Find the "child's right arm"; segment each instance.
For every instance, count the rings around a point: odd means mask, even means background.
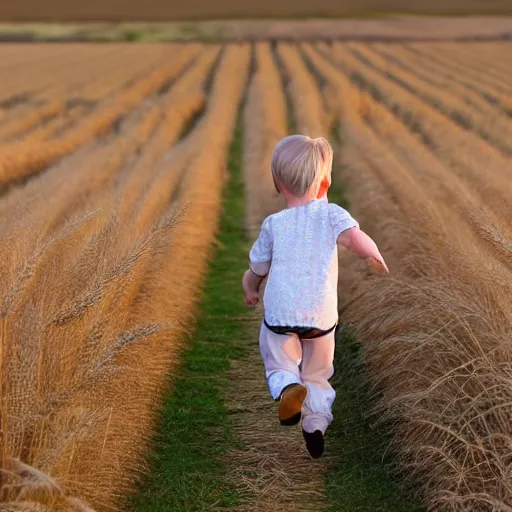
[[[256,305],[259,301],[259,295],[260,287],[264,277],[256,274],[254,272],[250,267],[245,273],[242,280],[242,284],[245,296],[245,301],[247,306],[251,307]]]
[[[389,270],[383,258],[374,241],[365,233],[357,227],[354,227],[342,232],[337,239],[337,243],[350,250],[358,257],[367,261],[370,267],[374,272],[384,274],[389,274]]]
[[[269,272],[272,258],[272,236],[268,217],[262,225],[259,237],[254,244],[249,255],[249,268],[245,273],[242,280],[242,284],[245,296],[246,306],[255,306],[259,301],[259,294],[261,283]]]

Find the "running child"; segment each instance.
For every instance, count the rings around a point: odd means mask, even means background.
[[[258,303],[262,281],[268,276],[264,294],[264,313],[259,342],[270,392],[274,400],[279,401],[278,417],[282,425],[297,425],[302,419],[302,430],[308,452],[314,458],[319,458],[324,450],[324,433],[333,419],[331,411],[336,392],[328,382],[333,374],[335,331],[338,322],[337,293],[338,271],[337,246],[341,245],[368,262],[373,271],[384,274],[390,273],[375,243],[360,229],[358,224],[347,211],[335,204],[328,202],[327,193],[331,185],[332,148],[324,138],[313,139],[298,134],[285,138],[277,145],[272,156],[271,169],[276,190],[287,200],[287,208],[264,219],[258,239],[250,250],[249,267],[242,280],[246,303],[250,308]]]

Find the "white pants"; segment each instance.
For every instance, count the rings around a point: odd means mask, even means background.
[[[270,330],[262,323],[260,334],[260,348],[264,363],[265,371],[271,395],[274,399],[278,399],[282,391],[286,386],[296,383],[304,385],[307,389],[307,397],[303,405],[302,418],[302,428],[307,432],[313,432],[319,429],[323,434],[333,419],[331,411],[333,402],[336,394],[329,381],[334,372],[333,365],[335,341],[335,334],[334,330],[321,338],[300,340],[295,334],[279,335]]]

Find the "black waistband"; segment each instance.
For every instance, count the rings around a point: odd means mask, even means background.
[[[283,335],[295,334],[301,339],[314,339],[322,337],[332,332],[337,326],[337,324],[327,330],[321,330],[317,328],[307,327],[274,326],[269,325],[264,318],[264,324],[268,329],[276,334]]]

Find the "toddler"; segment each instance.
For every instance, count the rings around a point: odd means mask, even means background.
[[[251,307],[258,303],[260,286],[268,274],[264,297],[264,316],[260,333],[260,348],[271,395],[279,404],[278,414],[281,425],[296,425],[302,418],[302,430],[308,452],[314,458],[320,457],[324,450],[324,434],[333,418],[331,411],[336,392],[328,382],[333,374],[335,331],[338,322],[337,295],[338,268],[337,245],[348,248],[357,256],[367,260],[373,271],[385,274],[389,271],[375,243],[362,231],[348,212],[339,206],[328,202],[327,193],[331,185],[332,149],[324,138],[312,139],[306,136],[294,135],[285,138],[276,147],[272,156],[271,169],[276,189],[287,201],[287,208],[264,219],[258,239],[250,250],[249,267],[243,278],[243,288],[247,305]]]

